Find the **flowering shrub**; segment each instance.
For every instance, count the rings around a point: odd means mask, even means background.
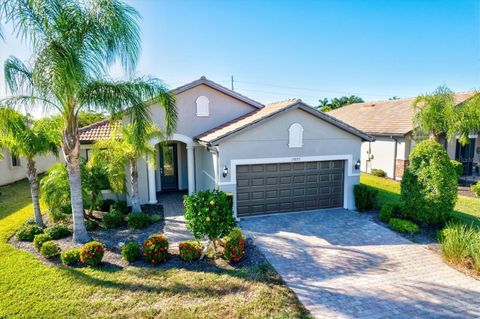
[[[245,252],[245,239],[242,234],[241,229],[237,227],[232,229],[232,230],[229,234],[225,239],[224,256],[227,260],[237,262],[241,260],[244,256]]]
[[[80,252],[80,261],[85,264],[89,266],[94,266],[99,265],[105,253],[105,249],[102,243],[95,241],[91,241],[93,242],[86,243],[82,248]]]
[[[162,234],[157,234],[151,236],[143,242],[142,249],[142,254],[145,260],[151,263],[157,263],[166,261],[168,257],[168,239]]]
[[[197,260],[200,258],[202,251],[202,245],[197,241],[186,241],[179,244],[179,254],[181,259],[185,261],[192,261]]]

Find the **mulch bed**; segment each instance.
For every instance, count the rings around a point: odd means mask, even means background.
[[[230,263],[226,260],[222,258],[222,247],[218,247],[217,253],[210,249],[208,254],[202,261],[186,262],[180,259],[178,253],[178,249],[170,249],[170,257],[168,261],[157,265],[153,265],[142,260],[137,261],[130,264],[121,258],[121,247],[128,241],[136,241],[140,244],[152,234],[162,233],[164,228],[163,218],[162,220],[143,229],[134,229],[123,227],[112,229],[106,229],[100,228],[89,232],[91,239],[103,243],[107,248],[100,268],[111,269],[122,269],[128,266],[147,267],[158,267],[167,269],[172,268],[179,268],[200,270],[207,270],[222,269],[231,270],[268,263],[265,257],[253,243],[252,239],[246,239],[245,246],[246,251],[245,256],[240,262]],[[48,265],[57,266],[61,265],[60,258],[48,259],[44,258],[34,247],[32,242],[28,242],[18,241],[14,235],[8,242],[15,247],[29,252],[37,256],[39,260]],[[62,251],[74,248],[82,248],[81,244],[74,243],[71,236],[63,239],[55,240]],[[163,217],[163,213],[157,209],[144,209],[150,214],[161,214]],[[95,210],[94,216],[99,219],[103,213]],[[44,221],[47,226],[51,225],[45,215]]]

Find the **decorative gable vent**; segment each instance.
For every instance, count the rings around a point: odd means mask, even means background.
[[[207,97],[203,96],[199,96],[196,100],[196,115],[200,117],[203,116],[209,116],[209,101]]]
[[[298,148],[303,147],[303,126],[298,123],[293,123],[289,128],[289,145],[288,143],[289,148]]]

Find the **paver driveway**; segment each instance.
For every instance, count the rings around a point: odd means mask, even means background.
[[[386,228],[372,222],[357,213],[341,209],[333,209],[312,212],[285,214],[244,219],[240,223],[247,235],[251,236],[272,264],[313,315],[319,318],[480,318],[480,282],[453,269],[442,262],[441,258],[421,245],[414,244]]]

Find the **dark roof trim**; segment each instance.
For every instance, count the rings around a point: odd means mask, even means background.
[[[319,111],[300,101],[293,104],[278,111],[261,118],[244,126],[238,128],[232,131],[227,133],[220,137],[208,142],[206,141],[202,141],[201,136],[203,133],[193,139],[203,145],[208,146],[218,145],[221,141],[241,133],[245,129],[254,127],[269,119],[274,118],[288,111],[295,109],[300,109],[337,127],[343,130],[360,138],[365,141],[374,141],[375,138],[343,122],[331,116]],[[242,119],[246,117],[243,116],[237,119]]]
[[[264,105],[241,94],[218,84],[208,79],[204,76],[199,79],[171,90],[171,92],[176,95],[186,91],[197,86],[201,85],[205,85],[210,87],[227,95],[250,105],[258,109],[263,108]]]

